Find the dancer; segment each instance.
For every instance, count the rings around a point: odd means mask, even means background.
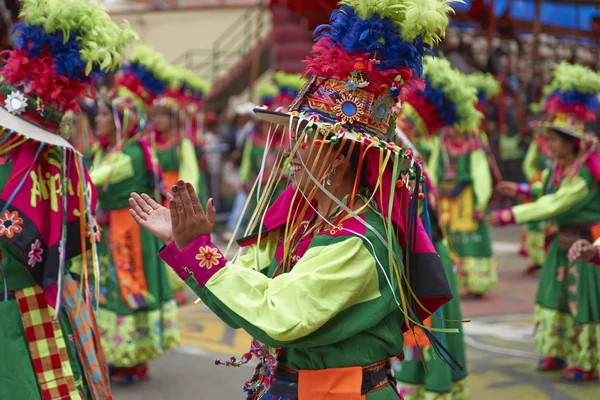
[[[422,84],[420,54],[424,54],[446,28],[449,5],[436,0],[437,10],[432,12],[431,2],[396,2],[406,10],[399,14],[389,1],[383,6],[370,1],[345,1],[339,11],[334,12],[329,25],[321,27],[310,57],[306,61],[310,79],[290,107],[290,114],[256,108],[257,116],[285,127],[291,126],[286,154],[292,173],[292,185],[267,209],[268,200],[285,169],[277,162],[269,183],[263,187],[258,179],[261,197],[248,229],[255,234],[241,241],[249,253],[230,263],[210,240],[216,210],[210,201],[205,214],[190,185],[178,181],[169,211],[146,196],[131,195],[133,218],[169,244],[161,255],[199,295],[211,310],[230,325],[243,328],[254,337],[251,351],[239,361],[233,359],[225,364],[241,365],[256,355],[260,360],[257,372],[245,387],[249,399],[325,399],[335,394],[342,399],[398,399],[388,359],[402,353],[402,329],[412,329],[452,297],[439,259],[418,217],[422,170],[406,152],[388,139],[395,129],[392,109],[408,88]],[[431,344],[445,357],[440,344],[430,335]],[[419,14],[418,25],[404,17]],[[171,223],[161,222],[171,213]],[[372,32],[370,26],[382,28]]]
[[[101,144],[94,155],[90,176],[99,193],[99,212],[103,228],[102,239],[99,247],[101,274],[101,285],[100,307],[97,318],[112,377],[129,381],[146,378],[148,371],[148,361],[162,357],[163,351],[178,347],[177,306],[173,298],[165,265],[154,256],[160,247],[159,242],[147,231],[138,227],[128,213],[128,198],[131,190],[154,196],[160,201],[160,169],[151,150],[147,138],[148,128],[144,125],[146,108],[167,89],[165,83],[168,66],[162,57],[147,46],[139,46],[134,49],[129,64],[119,73],[111,98],[102,98],[99,102],[99,110],[96,120],[96,134]]]
[[[439,255],[452,291],[454,299],[444,305],[427,321],[429,326],[458,329],[459,333],[453,334],[434,333],[437,339],[444,342],[448,350],[463,367],[462,374],[455,374],[433,351],[426,336],[419,332],[414,335],[409,331],[405,336],[405,358],[403,362],[393,362],[398,383],[405,400],[417,400],[435,398],[447,400],[464,400],[469,398],[470,391],[467,376],[465,345],[462,329],[462,315],[460,307],[458,286],[454,268],[454,257],[449,249],[446,235],[439,223],[439,216],[436,206],[439,202],[435,189],[425,167],[427,192],[428,208],[422,207],[421,217],[425,226],[430,226],[432,241]],[[475,129],[477,120],[469,117],[475,113],[475,90],[464,90],[466,84],[464,75],[453,69],[446,60],[427,58],[424,63],[424,78],[427,89],[411,94],[402,105],[401,113],[398,118],[398,135],[402,145],[408,145],[418,155],[418,145],[410,143],[413,138],[429,141],[446,123],[439,117],[448,113],[447,105],[451,103],[446,94],[460,88],[463,97],[461,101],[471,105],[471,111],[453,117],[454,123],[468,130]],[[425,357],[425,366],[421,356]]]
[[[198,108],[198,101],[202,102],[202,96],[207,87],[206,83],[198,80],[193,72],[180,67],[168,66],[164,72],[169,80],[163,84],[168,85],[168,89],[154,101],[150,110],[152,125],[151,141],[152,147],[155,152],[162,171],[162,180],[166,188],[172,187],[179,179],[192,182],[201,200],[205,203],[207,199],[204,177],[200,170],[195,147],[192,141],[200,138],[194,128],[198,126],[195,115]],[[174,298],[179,306],[186,304],[188,300],[184,292],[186,285],[175,273],[168,269],[169,277]],[[201,88],[201,91],[195,91],[192,87]]]
[[[573,381],[596,380],[600,357],[598,346],[600,323],[597,296],[600,290],[600,270],[579,260],[569,264],[566,252],[577,239],[582,238],[592,241],[592,233],[600,220],[600,165],[597,153],[597,139],[584,133],[583,126],[585,120],[593,120],[599,108],[600,75],[588,68],[563,62],[555,67],[550,93],[547,97],[543,112],[554,117],[550,122],[543,122],[549,147],[555,162],[552,169],[545,171],[542,181],[543,195],[533,202],[498,211],[488,216],[488,223],[497,226],[552,220],[558,224],[558,233],[552,237],[541,272],[536,301],[535,318],[537,350],[544,356],[537,365],[540,371],[549,371],[563,369],[569,361],[572,365],[563,372],[564,378]],[[512,183],[514,192],[523,191],[523,187]]]
[[[111,400],[108,371],[100,342],[100,336],[93,315],[96,306],[98,273],[96,241],[98,228],[93,217],[95,198],[82,155],[76,152],[65,138],[73,132],[62,129],[61,119],[67,111],[79,111],[78,99],[94,94],[93,85],[97,77],[119,67],[125,45],[135,39],[135,35],[128,27],[121,28],[112,21],[106,9],[86,0],[23,0],[20,21],[14,28],[15,48],[6,53],[1,69],[0,96],[0,254],[0,352],[2,360],[0,364],[0,399],[66,399]]]
[[[473,107],[477,97],[473,88],[469,88],[466,79],[456,78],[455,74],[433,74],[430,78],[431,85],[412,94],[413,99],[410,103],[422,103],[421,108],[432,112],[421,111],[421,115],[426,116],[427,126],[433,126],[440,131],[439,138],[431,148],[427,165],[430,178],[438,190],[440,201],[441,224],[447,231],[451,248],[458,258],[458,273],[459,285],[466,289],[470,297],[479,298],[485,293],[495,288],[497,283],[496,261],[493,257],[491,236],[489,228],[483,219],[492,190],[492,180],[489,164],[482,137],[476,134],[482,115]],[[435,103],[444,101],[443,110],[435,110]],[[437,60],[441,64],[448,62],[444,60]],[[409,107],[405,112],[412,113]],[[462,88],[457,82],[463,83]]]
[[[277,71],[274,76],[274,81],[278,88],[279,93],[275,100],[275,107],[282,107],[286,110],[288,108],[296,97],[298,93],[306,83],[307,79],[302,77],[302,74],[289,74],[282,71]]]

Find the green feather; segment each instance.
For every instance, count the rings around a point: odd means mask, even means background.
[[[78,33],[77,39],[80,44],[80,52],[82,60],[86,62],[86,74],[90,73],[95,65],[106,71],[117,70],[121,65],[122,57],[115,57],[105,51],[99,51],[99,49],[113,49],[115,54],[123,54],[126,45],[139,40],[136,33],[132,31],[127,23],[119,27],[111,18],[107,10],[99,4],[85,0],[24,0],[20,14],[21,19],[27,24],[43,26],[47,33],[61,32],[66,43],[72,31]]]
[[[444,94],[455,106],[459,121],[455,124],[455,128],[465,131],[476,131],[483,116],[475,107],[478,100],[476,89],[468,84],[467,76],[451,66],[447,59],[439,58],[433,58],[428,56],[423,59],[424,76],[432,87],[442,90]]]
[[[480,72],[476,72],[467,76],[468,83],[478,91],[483,91],[486,98],[492,98],[500,93],[500,85],[498,81],[494,78],[492,74]]]
[[[600,74],[589,68],[578,64],[571,64],[566,61],[564,61],[554,66],[552,82],[548,86],[544,88],[544,94],[547,95],[557,90],[564,92],[575,90],[581,93],[588,94],[600,92]]]

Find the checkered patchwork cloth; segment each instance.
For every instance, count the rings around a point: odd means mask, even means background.
[[[83,302],[79,289],[79,285],[70,275],[66,275],[64,283],[63,296],[64,309],[67,313],[69,319],[73,328],[73,336],[78,356],[81,361],[88,386],[94,400],[104,400],[111,399],[110,392],[110,381],[108,369],[100,342],[100,335],[90,305]]]
[[[30,354],[40,391],[43,400],[72,399],[82,399],[77,389],[67,350],[66,344],[59,321],[53,321],[51,313],[44,296],[42,289],[38,285],[15,291],[15,295],[20,309],[23,325],[28,343]]]

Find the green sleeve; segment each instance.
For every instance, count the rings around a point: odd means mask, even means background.
[[[513,215],[517,224],[547,220],[553,218],[562,213],[585,198],[589,194],[589,189],[586,180],[582,177],[578,175],[563,182],[555,193],[543,195],[533,202],[516,206],[512,208]]]
[[[197,158],[194,146],[189,139],[185,138],[180,145],[180,150],[179,154],[180,158],[179,169],[179,179],[192,184],[198,194],[198,187],[200,172]]]
[[[247,183],[251,179],[252,169],[252,143],[249,137],[244,146],[240,168],[240,179],[242,183]]]
[[[223,319],[233,321],[258,340],[270,347],[327,345],[343,340],[377,324],[397,307],[391,297],[391,289],[385,287],[381,291],[375,260],[372,255],[365,247],[361,238],[352,236],[334,239],[328,237],[317,245],[308,249],[291,271],[272,278],[237,263],[228,263],[211,277],[202,288],[192,274],[185,280],[213,312]],[[382,292],[390,292],[384,297]],[[319,242],[319,237],[312,240]]]
[[[430,154],[429,159],[426,165],[426,168],[433,186],[438,186],[438,177],[439,171],[438,171],[440,159],[441,151],[441,145],[440,138],[436,136],[431,141],[430,146]]]
[[[487,206],[492,194],[492,178],[486,152],[482,149],[471,151],[470,158],[470,173],[472,180],[474,193],[476,197],[476,202],[475,206],[476,210],[484,212],[487,208]]]
[[[98,161],[89,173],[92,183],[97,187],[101,187],[107,184],[114,184],[134,176],[134,166],[130,156],[122,152],[116,152],[108,156],[103,160],[99,162],[99,156],[96,157],[96,161]]]
[[[539,154],[535,140],[533,139],[528,148],[522,167],[523,171],[528,182],[532,182],[536,177],[537,173],[537,169]]]

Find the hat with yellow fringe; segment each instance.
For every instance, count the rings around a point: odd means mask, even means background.
[[[597,113],[600,109],[600,74],[587,67],[564,61],[554,67],[552,82],[544,90],[545,97],[542,110],[546,120],[535,121],[533,125],[539,127],[551,128],[587,141],[596,141],[595,137],[585,133],[584,124],[590,121],[595,121]]]
[[[413,90],[406,96],[406,100],[402,104],[402,112],[398,119],[398,126],[402,129],[411,132],[410,137],[426,137],[434,134],[442,128],[451,127],[464,132],[475,131],[483,115],[475,107],[478,98],[476,89],[468,84],[467,76],[453,68],[447,59],[426,57],[423,62],[425,88]]]

